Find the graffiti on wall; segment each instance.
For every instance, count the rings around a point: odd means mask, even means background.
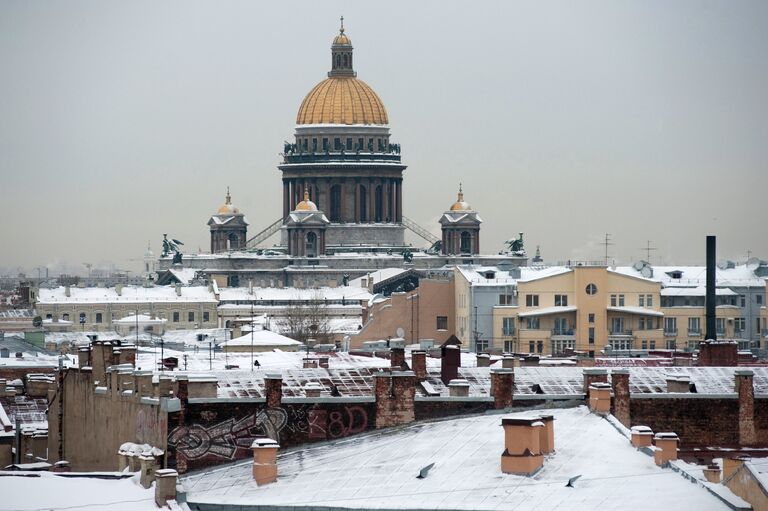
[[[367,429],[368,421],[368,417],[364,408],[360,406],[345,406],[342,411],[329,411],[322,409],[311,409],[308,414],[308,420],[309,438],[312,440],[329,439],[333,439],[363,432]]]
[[[287,413],[281,408],[268,408],[240,419],[230,418],[211,426],[205,426],[198,424],[177,427],[169,435],[168,444],[176,449],[177,453],[189,460],[193,460],[209,456],[230,459],[246,457],[254,437],[264,436],[274,439],[279,442],[280,432],[285,426],[287,422]]]

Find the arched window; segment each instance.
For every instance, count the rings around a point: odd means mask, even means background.
[[[336,66],[337,68],[341,66],[341,57],[338,53],[336,56]]]
[[[227,249],[229,250],[233,250],[241,248],[239,242],[239,238],[237,234],[233,232],[228,235],[227,243],[228,245]]]
[[[375,190],[375,196],[374,200],[375,204],[375,208],[374,221],[378,223],[382,221],[383,213],[383,195],[381,186],[377,186]]]
[[[360,222],[367,222],[368,213],[367,211],[368,201],[367,191],[366,187],[361,185],[360,188]]]
[[[317,235],[313,232],[309,232],[306,236],[306,249],[305,253],[306,257],[317,257]]]
[[[333,222],[341,222],[341,186],[337,184],[331,187],[330,208],[330,220]]]
[[[470,233],[466,231],[463,231],[460,236],[460,252],[463,254],[467,254],[472,253],[472,237]]]
[[[348,67],[348,56],[349,55],[345,54],[343,56],[343,63],[344,67]]]

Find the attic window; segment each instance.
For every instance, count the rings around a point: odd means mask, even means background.
[[[484,276],[485,276],[486,279],[491,279],[495,278],[495,272],[491,271],[487,271]]]
[[[676,270],[668,272],[667,273],[667,274],[670,278],[675,279],[681,279],[682,277],[682,271]]]

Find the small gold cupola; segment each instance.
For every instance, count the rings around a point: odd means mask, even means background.
[[[317,211],[318,209],[314,202],[311,201],[309,197],[309,193],[306,189],[304,192],[304,199],[298,203],[295,209],[297,211]]]
[[[471,207],[468,203],[464,201],[464,196],[461,182],[459,188],[457,197],[457,201],[450,207],[450,211],[471,211]]]
[[[230,191],[229,187],[227,187],[227,193],[225,197],[225,203],[218,209],[217,214],[221,215],[234,214],[239,214],[239,209],[232,205]]]

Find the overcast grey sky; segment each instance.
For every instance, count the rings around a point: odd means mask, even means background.
[[[612,256],[621,264],[640,259],[647,239],[654,243],[653,262],[703,263],[705,234],[717,234],[720,258],[768,257],[768,1],[403,2],[103,2],[0,1],[0,212],[2,216],[0,266],[5,269],[68,262],[72,265],[110,260],[132,268],[150,240],[156,253],[164,231],[185,242],[189,251],[210,247],[206,221],[222,202],[227,184],[232,187],[233,202],[247,214],[253,234],[280,216],[282,195],[278,162],[283,140],[291,140],[296,112],[305,94],[324,77],[330,65],[329,50],[341,13],[354,46],[357,75],[376,90],[388,109],[394,142],[401,143],[405,162],[404,214],[438,233],[438,216],[454,201],[458,182],[463,181],[467,199],[483,217],[482,251],[498,252],[506,239],[523,230],[530,253],[539,244],[546,260],[601,259],[604,232],[613,234]]]

